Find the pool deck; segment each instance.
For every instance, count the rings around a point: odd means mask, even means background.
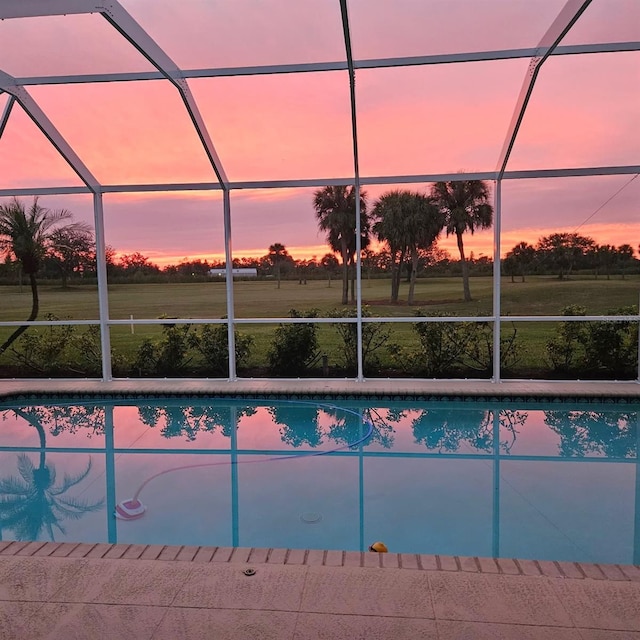
[[[191,640],[209,638],[217,640],[413,639],[561,640],[619,640],[640,638],[640,567],[439,556],[303,550],[53,543],[0,542],[0,637],[4,640],[79,639]]]
[[[418,555],[303,550],[20,542],[0,542],[0,640],[80,639],[193,640],[333,639],[546,640],[640,640],[640,566]],[[59,394],[258,394],[331,394],[347,396],[417,396],[548,397],[640,398],[640,383],[509,382],[384,380],[296,380],[268,381],[162,380],[102,381],[23,380],[0,382],[0,398]]]

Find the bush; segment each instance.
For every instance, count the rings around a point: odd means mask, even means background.
[[[582,356],[581,337],[583,331],[582,322],[565,322],[560,324],[556,329],[556,336],[546,344],[547,359],[554,370],[558,372],[567,373],[576,366],[578,359]],[[584,316],[586,313],[586,308],[578,305],[570,305],[565,307],[561,310],[561,314],[565,316]]]
[[[578,376],[590,378],[608,376],[620,378],[633,377],[637,367],[638,335],[638,323],[634,321],[604,321],[594,322],[563,322],[556,328],[556,336],[547,343],[547,355],[555,371],[565,374],[571,373]],[[607,315],[637,315],[637,307],[629,306],[607,311]],[[562,315],[585,315],[586,311],[583,307],[572,305],[562,309]]]
[[[229,364],[228,353],[228,328],[226,324],[204,325],[199,333],[193,333],[190,338],[190,345],[202,355],[206,365],[206,373],[221,376],[227,376]],[[245,363],[249,356],[254,340],[250,335],[234,331],[236,366],[241,366]]]
[[[584,352],[583,363],[583,369],[591,373],[601,372],[616,377],[633,377],[637,367],[638,347],[638,322],[631,321],[601,321],[588,323],[580,337]],[[608,310],[606,315],[634,315],[638,313],[637,308],[631,307],[625,307],[615,310]]]
[[[471,368],[486,373],[492,373],[494,357],[493,344],[493,326],[488,322],[469,323],[469,340],[465,355],[465,363]],[[512,322],[510,335],[505,335],[504,326],[501,326],[500,347],[500,366],[503,373],[514,367],[520,361],[523,349],[521,344],[518,340],[516,325]]]
[[[65,370],[68,364],[71,341],[75,329],[74,325],[58,325],[42,327],[30,327],[19,339],[15,347],[10,349],[13,359],[28,370],[40,373],[58,373]],[[48,314],[45,319],[49,321],[59,321],[55,315]]]
[[[397,351],[397,347],[390,342],[391,331],[385,323],[362,323],[362,347],[363,369],[365,374],[370,374],[376,371],[380,366],[379,353],[384,346],[391,352]],[[334,323],[342,342],[341,346],[342,350],[341,355],[342,361],[347,371],[353,373],[357,372],[357,323]],[[340,310],[333,310],[330,315],[336,317],[356,318],[356,308],[344,308]],[[372,317],[367,307],[362,307],[362,317]]]
[[[300,376],[317,362],[320,356],[318,348],[317,325],[312,322],[307,323],[281,324],[276,328],[274,337],[268,353],[269,367],[274,374],[285,376]],[[293,318],[318,318],[318,310],[314,309],[306,312],[300,312],[292,308],[288,314]]]
[[[189,352],[191,324],[182,325],[163,325],[161,339],[154,341],[148,338],[144,340],[138,349],[133,368],[141,375],[178,376],[192,360],[192,356]]]
[[[472,335],[469,323],[461,322],[417,322],[411,326],[418,336],[420,346],[420,350],[412,354],[409,359],[410,366],[430,377],[441,377],[445,375],[452,375],[456,368],[462,365],[466,351],[468,350]],[[424,317],[447,317],[446,313],[438,312],[424,314],[419,308],[414,315]]]
[[[22,335],[10,350],[13,360],[26,370],[40,374],[69,374],[89,376],[101,376],[101,353],[100,330],[98,326],[92,325],[86,328],[75,325],[54,325],[45,327],[33,327]],[[112,362],[114,366],[122,364],[123,359],[112,352]],[[59,321],[55,315],[47,314],[46,321]]]

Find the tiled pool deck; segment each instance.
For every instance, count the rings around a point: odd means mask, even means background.
[[[640,638],[640,567],[524,561],[399,554],[235,548],[2,542],[0,546],[0,639],[87,639],[127,638],[163,640],[220,639],[391,639],[535,639],[616,640]]]
[[[578,640],[640,640],[640,567],[542,561],[304,550],[88,544],[0,542],[0,639],[186,639],[361,639]],[[343,381],[118,381],[46,381],[1,381],[0,397],[62,393],[293,394],[469,396],[640,398],[639,383],[464,382],[376,380],[363,382]]]

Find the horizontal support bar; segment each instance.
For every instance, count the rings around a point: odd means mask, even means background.
[[[433,55],[354,60],[354,69],[367,69],[475,62],[481,62],[529,58],[536,56],[536,47],[504,50]],[[188,79],[241,76],[340,71],[347,71],[347,60],[326,62],[217,68],[203,68],[182,70],[182,76]],[[49,76],[29,76],[16,78],[17,83],[24,85],[75,84],[89,83],[167,80],[162,73],[154,71],[63,75]],[[552,56],[640,51],[640,42],[631,41],[627,42],[562,46],[557,47]]]
[[[564,316],[500,316],[500,322],[603,322],[640,322],[640,315],[580,316]],[[420,316],[398,317],[381,316],[379,317],[363,317],[361,322],[370,324],[379,323],[448,323],[471,322],[494,322],[494,316]],[[346,324],[355,323],[359,320],[355,317],[328,317],[306,318],[272,317],[274,318],[235,318],[234,325],[262,324],[326,324],[341,323]],[[226,320],[222,319],[190,318],[178,318],[150,319],[138,318],[136,319],[118,319],[108,320],[106,324],[110,326],[127,325],[174,325],[227,324]],[[91,320],[23,321],[0,321],[0,327],[27,326],[58,326],[81,325],[100,325],[99,320]]]
[[[640,173],[640,165],[522,170],[505,172],[503,180],[546,178],[583,177],[609,175],[629,175]],[[459,180],[496,180],[497,171],[486,172],[433,174],[413,174],[405,175],[360,177],[361,185],[414,184],[424,182],[431,182]],[[352,185],[354,181],[353,177],[322,178],[291,180],[246,181],[229,183],[229,190],[292,188],[314,188],[318,187]],[[222,191],[218,182],[199,182],[194,183],[139,184],[123,185],[102,185],[100,189],[102,193],[133,193],[156,192],[201,191]],[[71,195],[92,193],[84,186],[71,187],[55,187],[11,188],[0,189],[0,197],[42,195]]]

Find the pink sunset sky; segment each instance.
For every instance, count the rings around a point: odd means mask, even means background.
[[[530,60],[526,59],[358,70],[355,75],[361,177],[494,171]],[[344,71],[189,79],[189,85],[230,181],[284,180],[352,177],[353,167],[348,74]],[[213,172],[175,88],[165,81],[27,86],[28,91],[97,179],[104,185],[153,183],[216,182]],[[506,170],[520,170],[637,165],[640,157],[640,51],[554,56],[543,65]],[[228,0],[126,0],[121,4],[182,69],[345,61],[338,0]],[[353,53],[356,60],[535,47],[566,2],[561,0],[349,0]],[[503,181],[501,253],[522,240],[532,242],[549,233],[577,231],[605,244],[640,243],[640,179],[625,175]],[[172,192],[104,195],[106,241],[121,254],[139,251],[160,265],[187,258],[219,258],[224,254],[221,192]],[[3,20],[0,24],[0,70],[17,77],[155,70],[151,65],[98,14]],[[281,241],[295,258],[321,257],[329,250],[317,228],[312,206],[313,188],[234,190],[231,194],[234,257],[265,255],[270,244]],[[0,189],[82,185],[79,179],[17,104],[0,141]],[[640,4],[634,0],[593,0],[561,45],[640,41]],[[42,206],[71,209],[79,219],[93,221],[91,196],[42,196]],[[492,255],[493,231],[467,238],[465,245],[476,254]],[[365,186],[370,203],[390,188],[428,189],[428,183]],[[455,243],[443,237],[439,245],[455,253]],[[0,93],[0,114],[8,98]]]

